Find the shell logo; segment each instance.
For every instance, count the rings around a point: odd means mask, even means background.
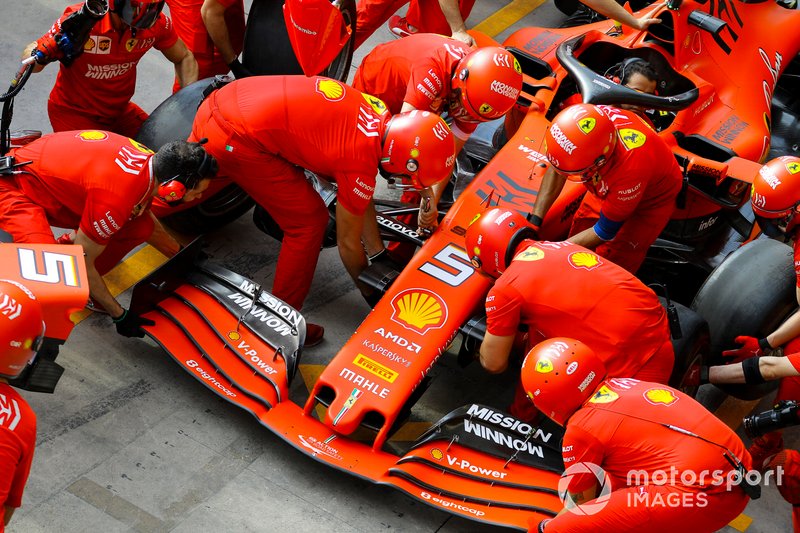
[[[87,39],[87,40],[84,44],[84,52],[89,52],[95,48],[96,44],[95,40],[91,37]]]
[[[102,131],[92,130],[85,131],[78,132],[78,136],[81,140],[88,141],[100,141],[104,140],[108,138],[108,134]]]
[[[581,119],[578,123],[579,129],[585,134],[589,134],[594,128],[596,124],[596,119],[591,117],[584,118],[586,119]]]
[[[401,292],[394,297],[391,302],[393,309],[391,319],[408,329],[423,335],[430,329],[440,328],[447,321],[448,312],[446,304],[438,295],[428,290],[421,289],[409,289]]]
[[[585,251],[580,252],[575,252],[569,255],[568,261],[573,267],[586,269],[590,271],[596,268],[602,264],[600,257],[591,252]]]
[[[673,404],[678,401],[678,397],[671,391],[665,388],[654,388],[652,389],[648,389],[644,394],[644,398],[650,403],[654,405],[664,405],[668,406]]]
[[[538,360],[535,368],[536,372],[543,373],[548,373],[552,372],[554,368],[552,363],[549,359],[543,358]]]
[[[316,81],[316,91],[321,94],[326,100],[333,101],[339,101],[343,99],[345,94],[345,90],[342,84],[332,79],[328,79],[318,78]]]
[[[440,461],[444,456],[444,454],[440,449],[436,448],[432,448],[430,452],[431,456],[435,459]]]
[[[227,333],[227,337],[231,340],[236,341],[240,339],[241,337],[240,333],[237,331],[231,331]]]
[[[800,170],[800,163],[794,161],[786,164],[786,168],[789,173],[792,174],[797,174]]]
[[[618,394],[611,390],[607,386],[603,385],[589,400],[589,403],[602,404],[611,403],[619,398]]]
[[[484,115],[485,115],[489,114],[493,112],[493,107],[487,103],[484,103],[480,105],[479,110],[479,114]]]

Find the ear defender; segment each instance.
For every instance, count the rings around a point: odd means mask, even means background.
[[[214,157],[203,149],[203,157],[195,171],[187,174],[180,174],[176,175],[159,185],[157,195],[168,203],[175,203],[181,201],[189,190],[194,189],[202,179],[210,178],[216,175],[218,171],[218,164]],[[202,146],[209,140],[203,137],[197,144]]]

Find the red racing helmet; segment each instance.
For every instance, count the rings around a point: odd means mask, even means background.
[[[466,55],[457,65],[451,82],[452,92],[449,113],[453,118],[467,122],[484,122],[502,117],[516,102],[522,87],[523,78],[520,66],[515,57],[505,49],[500,47],[487,47],[475,50]]]
[[[548,160],[555,170],[565,175],[580,176],[580,181],[587,181],[593,177],[598,169],[607,163],[614,149],[616,141],[616,130],[611,120],[596,106],[589,104],[576,104],[561,111],[553,120],[545,135],[545,149]]]
[[[595,391],[606,377],[606,367],[590,347],[574,339],[561,337],[546,340],[533,347],[526,356],[521,369],[521,380],[525,392],[539,410],[563,427],[568,420]]]
[[[518,246],[524,239],[537,237],[535,231],[525,218],[515,211],[505,208],[495,207],[477,215],[468,228],[465,237],[467,253],[473,265],[491,277],[498,278],[506,269],[511,261]]]
[[[758,174],[753,181],[751,195],[751,204],[758,223],[764,233],[770,237],[780,237],[792,232],[797,224],[796,217],[800,203],[800,158],[792,156],[781,156],[770,161],[761,167]]]
[[[155,23],[163,9],[165,2],[164,0],[110,0],[111,8],[125,23],[133,28],[140,29],[146,29],[152,27]]]
[[[32,293],[22,284],[9,280],[0,280],[0,377],[11,379],[18,377],[33,360],[41,347],[45,328],[41,306]]]
[[[437,114],[426,111],[415,110],[410,112],[397,114],[388,120],[384,134],[380,164],[381,174],[397,188],[407,188],[424,189],[450,177],[452,173],[455,160],[455,144],[454,137],[448,126]]]

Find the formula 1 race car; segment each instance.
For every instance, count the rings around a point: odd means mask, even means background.
[[[196,242],[135,287],[131,306],[157,323],[147,331],[184,369],[216,394],[252,413],[265,426],[299,450],[328,465],[378,483],[390,485],[427,504],[475,520],[525,530],[562,509],[557,493],[561,465],[558,429],[551,424],[534,427],[503,412],[490,401],[464,405],[443,416],[407,447],[390,446],[390,439],[429,387],[431,370],[460,333],[465,360],[482,336],[482,305],[491,281],[474,270],[463,247],[467,225],[492,197],[527,215],[543,176],[541,138],[560,105],[578,92],[586,102],[614,104],[629,103],[666,111],[668,120],[662,133],[686,171],[686,190],[682,205],[640,275],[668,286],[676,297],[694,307],[676,306],[683,335],[676,342],[675,385],[708,351],[709,324],[712,355],[718,355],[737,334],[764,335],[796,307],[790,249],[781,243],[758,238],[749,211],[749,185],[763,160],[797,150],[798,112],[796,70],[800,40],[792,35],[800,14],[771,2],[706,3],[687,0],[648,7],[663,23],[644,32],[618,29],[609,21],[568,29],[525,28],[503,43],[521,63],[526,80],[518,108],[499,126],[484,125],[460,159],[452,201],[433,235],[423,243],[412,229],[391,218],[398,210],[381,212],[382,228],[422,246],[403,269],[374,264],[361,278],[385,295],[317,378],[305,402],[293,402],[289,390],[298,368],[306,329],[303,316],[247,279],[202,258]],[[624,89],[602,76],[609,68],[630,56],[642,57],[655,66],[661,79],[658,97]],[[579,186],[567,187],[541,227],[544,239],[563,239],[583,191]],[[763,392],[752,388],[729,389],[743,397]],[[329,187],[319,187],[330,201]]]

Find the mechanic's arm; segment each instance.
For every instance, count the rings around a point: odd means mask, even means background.
[[[373,201],[371,199],[363,218],[362,239],[363,247],[370,258],[385,249],[384,241],[381,238],[379,229],[377,224],[376,211]]]
[[[174,64],[176,75],[182,88],[198,80],[198,66],[196,60],[191,52],[182,40],[178,39],[172,46],[161,51],[167,59]]]
[[[147,242],[168,258],[172,257],[180,251],[180,243],[169,233],[167,231],[161,223],[151,211],[148,211],[148,215],[152,220],[154,224],[153,232]]]
[[[361,240],[364,224],[364,216],[354,214],[347,210],[341,203],[337,203],[336,214],[337,243],[341,259],[347,271],[362,293],[368,292],[369,288],[365,286],[358,281],[359,274],[367,267],[368,263]]]
[[[485,370],[490,373],[497,374],[504,372],[508,366],[509,356],[515,339],[514,335],[503,336],[493,335],[487,331],[484,336],[479,352],[480,363]]]
[[[565,176],[555,171],[553,167],[549,166],[544,175],[540,189],[538,193],[532,209],[533,214],[543,219],[556,199],[563,189],[566,180]]]
[[[23,51],[20,60],[23,61],[30,58],[34,50],[37,46],[37,41],[34,41],[27,46]],[[34,62],[33,73],[37,73],[44,69],[47,64],[41,64],[37,62]]]
[[[776,348],[784,345],[796,337],[800,336],[800,311],[791,316],[772,333],[766,337],[771,347]],[[800,287],[796,287],[796,297],[799,305],[800,303]]]
[[[217,49],[220,51],[222,58],[227,65],[237,58],[230,40],[230,36],[224,16],[226,7],[216,0],[204,0],[201,9],[201,15],[207,31]]]
[[[625,222],[614,221],[605,216],[601,208],[598,222],[593,226],[569,238],[568,241],[585,247],[592,250],[604,242],[613,240]]]
[[[625,25],[638,30],[645,30],[652,24],[661,23],[660,19],[644,16],[638,20],[621,5],[615,0],[581,0],[586,6],[610,19],[615,20]]]
[[[84,251],[89,285],[90,295],[95,302],[101,306],[114,318],[121,317],[125,310],[110,293],[102,277],[97,270],[95,266],[95,262],[100,255],[105,250],[105,246],[97,243],[92,240],[79,228],[75,237],[74,244],[82,246]]]
[[[787,357],[762,356],[757,359],[759,371],[764,380],[768,381],[800,375],[800,374]],[[716,384],[737,383],[741,384],[746,382],[743,366],[746,363],[737,363],[737,364],[713,366],[709,368],[709,382]]]
[[[467,32],[465,22],[460,11],[458,0],[439,0],[439,5],[451,30],[451,38],[461,41],[472,47],[476,46],[474,39]]]

